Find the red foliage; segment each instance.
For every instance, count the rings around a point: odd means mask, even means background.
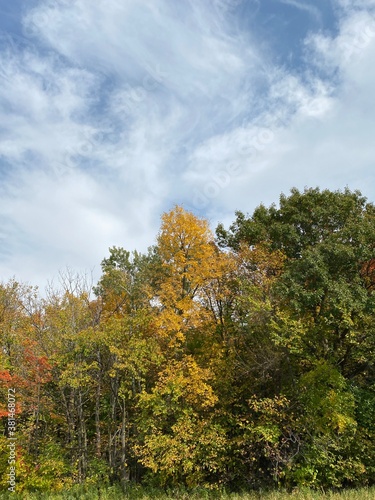
[[[7,383],[8,382],[12,381],[12,377],[9,372],[8,370],[0,370],[0,383],[3,382]]]
[[[362,265],[360,273],[362,278],[365,280],[366,288],[370,290],[374,290],[375,288],[375,257],[364,263]]]

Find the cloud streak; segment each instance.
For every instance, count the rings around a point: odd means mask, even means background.
[[[321,14],[318,8],[313,5],[309,3],[296,0],[279,0],[282,4],[293,7],[302,11],[306,12],[313,17],[319,22],[321,21]]]

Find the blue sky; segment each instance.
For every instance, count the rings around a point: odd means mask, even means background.
[[[0,279],[5,281],[12,277],[42,287],[67,268],[99,276],[100,262],[112,245],[144,250],[155,241],[161,214],[177,203],[209,219],[214,229],[218,221],[231,223],[236,209],[251,213],[259,203],[271,204],[294,186],[336,189],[359,189],[371,201],[375,201],[374,173],[375,145],[375,0],[95,0],[0,0]]]

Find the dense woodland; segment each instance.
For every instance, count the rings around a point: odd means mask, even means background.
[[[103,484],[136,482],[165,487],[173,486],[246,489],[305,486],[316,488],[352,487],[375,484],[375,207],[358,192],[306,189],[303,193],[294,188],[288,196],[282,194],[278,205],[259,206],[251,216],[238,211],[230,228],[219,225],[214,236],[205,220],[177,206],[163,215],[155,245],[145,254],[114,247],[102,263],[102,277],[92,289],[83,278],[66,272],[58,290],[50,287],[42,298],[36,289],[14,280],[0,285],[0,414],[2,425],[0,440],[0,487],[7,489],[8,454],[7,402],[8,388],[16,388],[17,488],[50,491],[82,482]]]

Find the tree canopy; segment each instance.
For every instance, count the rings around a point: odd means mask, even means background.
[[[0,285],[0,415],[3,431],[0,441],[0,468],[5,488],[8,454],[7,389],[16,388],[17,476],[21,490],[53,490],[78,482],[94,483],[139,481],[166,486],[174,485],[243,488],[311,486],[317,488],[347,487],[374,484],[375,470],[375,209],[358,191],[331,191],[315,188],[281,195],[279,205],[258,206],[250,216],[236,211],[234,223],[227,229],[220,223],[214,236],[207,221],[177,205],[162,216],[156,243],[144,254],[113,246],[102,262],[102,277],[92,289],[79,277],[65,276],[61,288],[39,298],[37,290],[13,280]]]

